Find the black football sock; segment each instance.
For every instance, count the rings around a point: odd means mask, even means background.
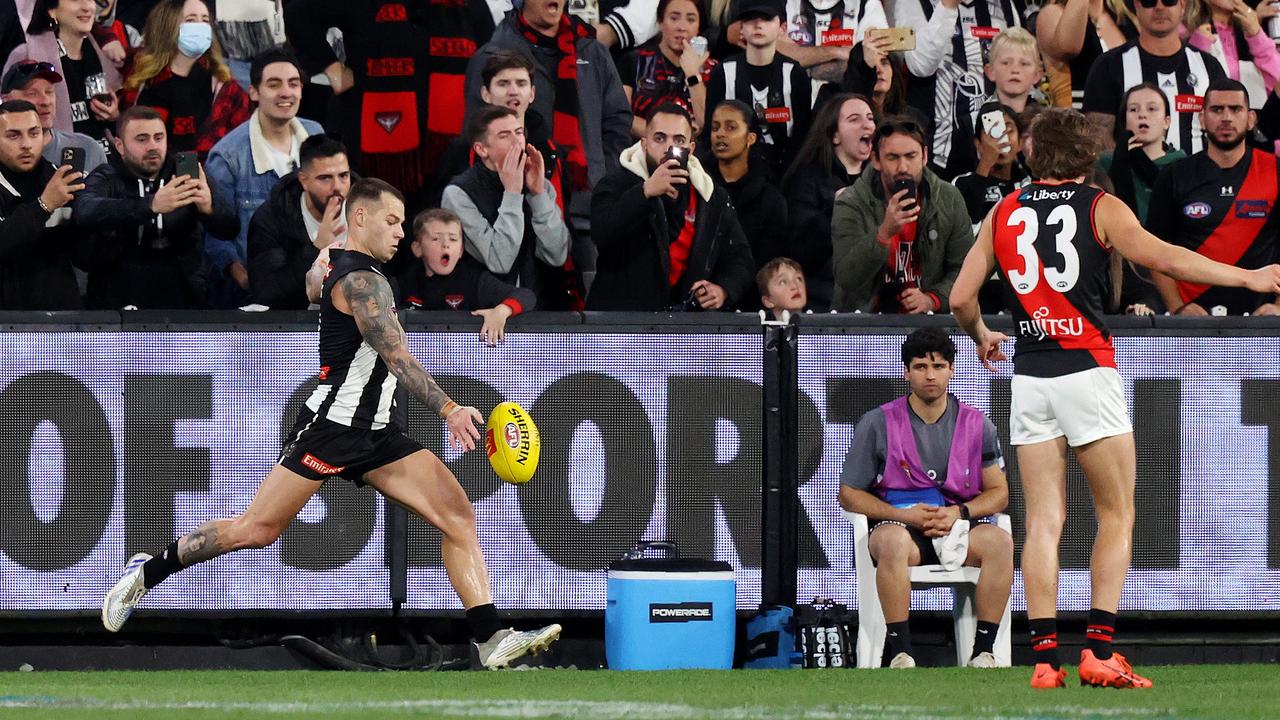
[[[913,654],[909,624],[909,620],[895,623],[887,623],[886,628],[886,655],[890,660],[899,653]]]
[[[466,610],[466,617],[471,629],[473,637],[478,643],[487,641],[502,627],[494,603],[488,603],[475,606]]]
[[[143,566],[143,574],[144,586],[149,590],[171,575],[187,567],[179,558],[177,539],[160,554],[145,562]]]
[[[1058,651],[1058,639],[1056,625],[1056,618],[1029,619],[1031,638],[1031,642],[1036,664],[1049,663],[1055,670],[1061,668]]]
[[[991,653],[993,652],[994,641],[999,628],[999,624],[985,621],[978,621],[974,644],[971,659],[984,652]]]
[[[1088,618],[1088,625],[1086,631],[1086,641],[1088,649],[1092,650],[1095,657],[1100,660],[1109,659],[1112,655],[1112,644],[1117,614],[1091,608]]]

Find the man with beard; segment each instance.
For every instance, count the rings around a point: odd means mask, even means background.
[[[1250,146],[1244,140],[1256,123],[1256,114],[1249,107],[1246,87],[1238,81],[1226,78],[1213,81],[1206,92],[1201,119],[1209,143],[1204,151],[1165,167],[1154,183],[1147,219],[1149,231],[1168,242],[1185,247],[1216,261],[1237,267],[1256,267],[1273,261],[1277,245],[1277,156]],[[1169,312],[1184,315],[1204,315],[1219,305],[1229,314],[1278,315],[1280,310],[1274,295],[1257,293],[1246,288],[1227,288],[1176,280],[1156,272],[1152,275]]]
[[[35,106],[24,100],[9,100],[0,105],[0,310],[47,310],[80,309],[80,293],[72,266],[74,239],[66,220],[70,213],[64,208],[83,187],[80,174],[65,166],[56,170],[39,155],[44,143],[44,132]]]
[[[645,137],[620,155],[621,166],[604,177],[594,190],[591,201],[593,237],[599,249],[596,278],[587,300],[587,310],[659,311],[664,310],[730,310],[751,290],[754,268],[750,247],[726,191],[715,184],[693,154],[692,121],[687,110],[672,102],[655,107],[647,122]]]
[[[1187,44],[1179,34],[1186,8],[1186,0],[1125,0],[1126,8],[1135,15],[1139,39],[1104,53],[1092,65],[1085,88],[1083,110],[1103,131],[1106,151],[1112,148],[1117,140],[1115,132],[1124,130],[1122,101],[1124,93],[1130,88],[1145,81],[1155,82],[1169,100],[1173,111],[1167,139],[1174,147],[1190,154],[1199,152],[1203,146],[1200,113],[1206,88],[1214,81],[1227,76],[1218,61],[1209,54]]]
[[[77,226],[91,232],[92,248],[85,253],[85,269],[89,272],[86,302],[92,308],[115,309],[129,307],[167,309],[203,307],[206,295],[201,227],[215,237],[230,239],[237,235],[239,224],[234,209],[211,189],[203,172],[196,177],[176,174],[175,162],[167,157],[167,136],[164,118],[154,108],[136,106],[123,113],[116,124],[115,155],[87,177],[84,191],[77,197],[73,207]]]
[[[344,143],[330,136],[320,134],[311,136],[301,143],[299,151],[299,170],[282,177],[251,219],[247,240],[250,293],[253,302],[275,309],[305,309],[308,305],[305,283],[306,274],[320,251],[336,242],[345,241],[344,201],[353,180]]]
[[[872,168],[836,199],[831,222],[835,289],[832,309],[842,311],[921,314],[948,311],[947,298],[974,238],[961,192],[925,167],[928,161],[924,130],[908,116],[886,118],[877,129],[873,141]]]

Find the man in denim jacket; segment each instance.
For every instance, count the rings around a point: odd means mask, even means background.
[[[250,96],[259,106],[249,120],[230,132],[211,149],[206,166],[210,185],[236,207],[240,220],[240,232],[233,241],[224,241],[208,236],[205,256],[210,264],[210,306],[216,308],[234,307],[248,302],[247,235],[252,215],[265,201],[278,180],[298,167],[300,144],[309,136],[324,132],[319,123],[296,117],[301,101],[303,80],[297,60],[286,50],[272,49],[261,54],[252,62]]]

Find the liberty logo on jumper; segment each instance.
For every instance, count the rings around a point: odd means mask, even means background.
[[[713,621],[713,611],[711,603],[702,602],[668,603],[651,603],[649,607],[650,623],[675,623]]]

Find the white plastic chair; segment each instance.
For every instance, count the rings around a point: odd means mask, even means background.
[[[844,511],[845,516],[853,526],[858,609],[857,668],[881,668],[884,643],[887,631],[876,585],[876,570],[869,551],[869,527],[866,515]],[[953,611],[957,665],[966,666],[972,652],[977,624],[975,598],[980,568],[965,567],[952,571],[945,570],[939,565],[923,565],[910,568],[911,588],[916,589],[946,586],[952,589],[954,600]],[[1006,603],[992,651],[1000,667],[1011,667],[1010,606]],[[996,525],[1011,534],[1011,522],[1008,514],[996,514]]]

